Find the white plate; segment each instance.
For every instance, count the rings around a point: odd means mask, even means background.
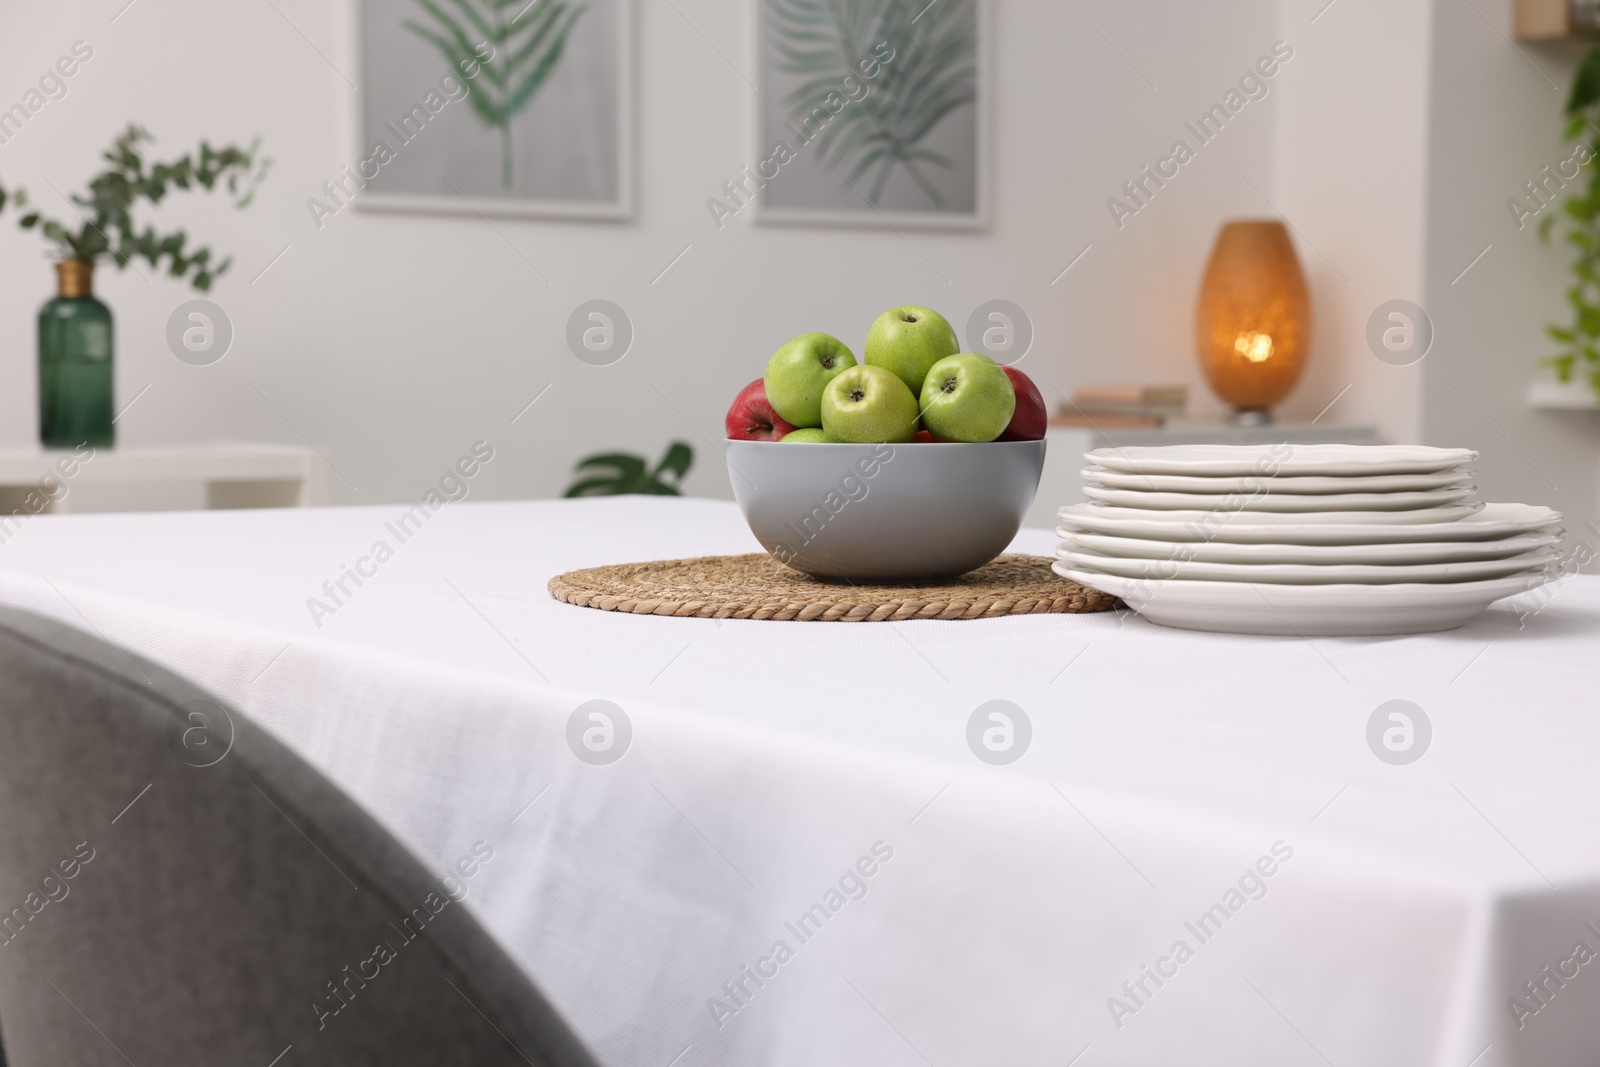
[[[1524,592],[1552,579],[1553,571],[1541,570],[1492,580],[1451,583],[1406,583],[1383,585],[1300,585],[1192,581],[1144,582],[1070,568],[1058,562],[1052,566],[1063,577],[1122,598],[1148,621],[1161,625],[1205,631],[1305,637],[1420,633],[1460,627],[1497,600]]]
[[[1060,512],[1063,522],[1082,522],[1086,519],[1102,518],[1149,522],[1194,531],[1190,539],[1214,540],[1213,531],[1220,528],[1247,525],[1361,525],[1372,526],[1451,523],[1482,511],[1482,502],[1472,501],[1436,507],[1404,511],[1335,511],[1279,512],[1230,510],[1219,508],[1208,510],[1163,510],[1120,507],[1093,502],[1065,507]],[[1168,540],[1182,540],[1182,536],[1168,536]]]
[[[1107,487],[1148,491],[1209,493],[1257,492],[1266,480],[1274,492],[1318,494],[1361,492],[1416,492],[1471,484],[1475,471],[1454,469],[1432,474],[1323,476],[1278,475],[1269,479],[1257,475],[1243,476],[1170,475],[1121,473],[1092,465],[1079,472],[1085,482]]]
[[[1162,519],[1152,519],[1149,512],[1132,512],[1090,505],[1073,505],[1059,509],[1062,525],[1101,534],[1173,542],[1204,541],[1247,544],[1350,545],[1402,542],[1484,541],[1533,532],[1560,524],[1561,514],[1549,508],[1535,505],[1490,503],[1474,515],[1454,521],[1388,525],[1372,524],[1328,525],[1290,522],[1262,523],[1257,515],[1234,515],[1231,522],[1216,520],[1200,523],[1170,521],[1171,511]]]
[[[1487,541],[1384,543],[1349,545],[1245,544],[1218,542],[1171,542],[1074,532],[1062,526],[1055,532],[1072,547],[1125,559],[1162,560],[1189,558],[1203,562],[1269,564],[1414,564],[1499,559],[1559,544],[1562,532],[1559,528]]]
[[[1107,505],[1150,510],[1172,510],[1265,512],[1404,511],[1445,506],[1466,500],[1475,494],[1473,486],[1414,492],[1302,494],[1278,491],[1274,485],[1251,492],[1214,494],[1181,492],[1153,492],[1089,485],[1084,490],[1086,495]]]
[[[1280,443],[1256,445],[1187,445],[1102,448],[1085,454],[1086,459],[1114,471],[1125,473],[1238,476],[1257,475],[1354,475],[1432,473],[1460,467],[1477,459],[1479,452],[1468,449],[1423,446],[1323,444],[1297,445]]]
[[[1327,585],[1340,583],[1389,584],[1404,582],[1458,582],[1498,578],[1554,564],[1561,558],[1559,551],[1546,548],[1505,559],[1416,564],[1273,564],[1204,562],[1200,561],[1125,559],[1063,545],[1056,554],[1068,567],[1152,582],[1179,580]]]

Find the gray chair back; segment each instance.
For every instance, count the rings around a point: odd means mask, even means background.
[[[0,608],[0,1030],[10,1067],[214,1067],[434,1065],[595,1067],[595,1063],[554,1009],[456,899],[462,884],[435,878],[349,798],[263,731],[180,677],[82,632],[27,613]]]

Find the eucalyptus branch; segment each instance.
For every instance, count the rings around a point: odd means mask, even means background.
[[[165,269],[172,278],[189,279],[197,290],[208,291],[214,279],[228,269],[232,258],[216,261],[211,247],[188,248],[188,235],[183,229],[163,236],[147,225],[141,229],[132,216],[133,208],[142,199],[158,205],[170,192],[198,187],[211,193],[224,187],[240,209],[248,206],[271,164],[259,154],[259,139],[247,148],[215,147],[203,140],[197,150],[168,163],[146,163],[139,146],[154,142],[149,132],[131,124],[102,156],[109,166],[89,182],[87,194],[73,194],[68,198],[79,217],[76,227],[45,217],[21,187],[8,191],[0,185],[0,212],[10,203],[21,213],[18,224],[24,230],[38,229],[47,240],[56,244],[60,259],[94,261],[109,257],[120,270],[137,257],[148,261],[155,270]]]

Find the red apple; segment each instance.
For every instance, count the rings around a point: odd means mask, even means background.
[[[778,415],[768,400],[763,379],[759,378],[750,383],[739,392],[725,417],[725,431],[728,439],[777,442],[796,428]]]
[[[1025,374],[1011,366],[1001,367],[1012,382],[1016,398],[1015,409],[1011,421],[996,440],[1003,441],[1039,440],[1045,437],[1048,423],[1048,413],[1043,396],[1038,388]]]
[[[934,443],[937,441],[929,431],[923,429],[917,431],[914,437],[914,443]]]

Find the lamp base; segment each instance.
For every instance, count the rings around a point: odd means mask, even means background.
[[[1234,412],[1229,419],[1230,425],[1241,428],[1252,428],[1269,426],[1274,424],[1274,419],[1269,409],[1253,409],[1245,410],[1241,409]]]

